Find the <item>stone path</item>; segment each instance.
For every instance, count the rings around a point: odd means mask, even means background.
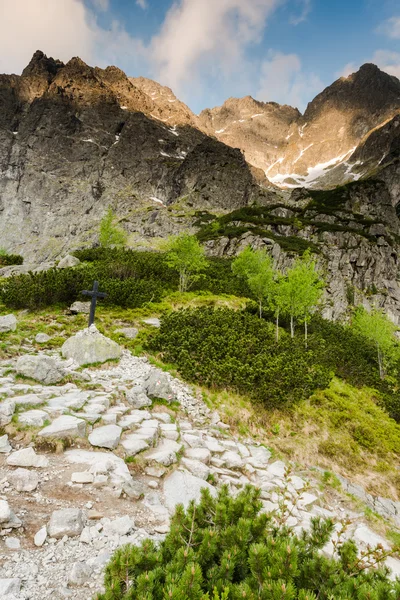
[[[277,510],[282,497],[281,491],[286,490],[287,524],[297,531],[308,527],[313,516],[352,520],[346,535],[353,537],[360,546],[379,543],[389,548],[388,542],[376,534],[365,524],[363,516],[348,509],[340,498],[323,494],[312,474],[296,473],[287,474],[287,465],[272,458],[269,450],[249,439],[240,441],[230,434],[229,427],[198,398],[194,397],[189,387],[152,366],[146,359],[134,357],[125,351],[119,363],[110,368],[83,371],[80,376],[85,385],[31,385],[16,382],[13,362],[0,364],[0,426],[17,428],[13,436],[0,436],[0,598],[7,600],[41,600],[45,598],[88,600],[102,588],[104,567],[116,549],[127,542],[137,544],[147,537],[160,541],[168,530],[170,516],[178,502],[188,503],[192,498],[199,498],[201,487],[207,487],[214,495],[219,484],[226,483],[234,493],[248,483],[261,487],[265,511]],[[396,574],[400,574],[400,561],[389,558],[388,563]],[[75,372],[73,363],[63,363],[63,368]],[[331,543],[324,550],[328,554],[333,552]]]

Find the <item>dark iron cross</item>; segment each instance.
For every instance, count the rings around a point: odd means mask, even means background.
[[[98,298],[106,298],[107,294],[98,291],[99,284],[98,281],[94,281],[93,290],[89,291],[86,290],[81,293],[91,297],[91,304],[89,318],[89,327],[94,323],[95,313],[97,301]]]

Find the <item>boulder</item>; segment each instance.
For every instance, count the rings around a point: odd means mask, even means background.
[[[271,453],[268,449],[263,446],[255,447],[257,446],[249,446],[251,457],[248,461],[253,466],[257,468],[265,468],[268,464],[271,457]]]
[[[8,478],[12,486],[19,492],[30,492],[34,491],[37,487],[39,482],[39,478],[36,472],[23,468],[19,468],[12,472]]]
[[[77,301],[71,305],[69,309],[70,313],[75,314],[88,314],[90,313],[91,301],[87,302]]]
[[[8,439],[8,435],[2,435],[4,436],[0,436],[0,453],[9,453],[12,449]]]
[[[134,528],[134,521],[128,516],[124,516],[117,518],[112,521],[104,526],[104,532],[109,535],[112,534],[117,534],[121,536],[126,535],[131,532]]]
[[[185,457],[190,459],[193,460],[197,460],[205,464],[209,464],[209,463],[211,459],[211,452],[206,448],[189,448],[185,450]]]
[[[206,480],[210,473],[210,468],[203,463],[197,460],[193,460],[183,457],[180,464],[184,467],[189,471],[195,476],[201,479]]]
[[[229,469],[239,469],[243,466],[243,462],[241,457],[238,453],[231,451],[227,451],[221,456],[221,460],[225,461],[224,462],[224,466],[225,466]]]
[[[153,369],[150,374],[146,382],[146,387],[147,395],[151,398],[159,398],[170,402],[176,399],[176,395],[172,388],[168,375],[163,371],[159,369]]]
[[[151,406],[152,401],[146,394],[143,388],[139,386],[132,388],[126,392],[126,398],[130,405],[136,409],[139,409]]]
[[[49,460],[44,456],[38,456],[33,448],[29,447],[13,452],[7,459],[7,464],[11,466],[23,467],[27,467],[46,468],[49,464]]]
[[[15,331],[17,326],[17,321],[16,317],[12,314],[7,314],[9,315],[1,316],[0,319],[0,333],[7,333],[5,332]]]
[[[121,328],[116,330],[115,333],[120,334],[124,336],[129,339],[135,339],[139,333],[138,329],[137,329],[133,327],[129,328]]]
[[[198,502],[201,498],[201,490],[205,488],[215,497],[217,494],[217,490],[207,482],[187,472],[178,470],[174,472],[165,479],[163,489],[166,507],[172,514],[178,504],[183,504],[186,509],[192,500]]]
[[[48,535],[54,538],[59,539],[65,536],[72,537],[80,535],[84,527],[84,514],[82,510],[73,508],[63,509],[54,511],[51,516],[50,521],[47,527]]]
[[[51,424],[40,431],[39,435],[43,437],[52,437],[62,439],[72,437],[72,438],[79,437],[85,437],[86,431],[86,421],[70,415],[62,415],[54,420]]]
[[[81,262],[79,259],[71,255],[66,255],[65,257],[60,260],[57,266],[57,267],[61,269],[73,267],[78,266]]]
[[[44,333],[38,333],[35,337],[35,341],[38,343],[42,344],[43,343],[47,343],[51,338],[48,334]]]
[[[91,578],[92,572],[92,568],[85,562],[75,562],[72,566],[71,570],[68,577],[68,584],[75,586],[81,586],[85,584]]]
[[[114,449],[118,446],[122,432],[122,428],[117,425],[110,424],[105,426],[99,427],[93,430],[88,437],[89,442],[93,446],[102,447],[110,449]]]
[[[122,351],[121,347],[117,343],[101,334],[93,324],[92,326],[79,332],[74,336],[68,339],[61,348],[62,355],[67,359],[71,359],[80,366],[88,364],[99,363],[103,363],[109,360],[120,358]]]
[[[44,355],[23,355],[17,360],[16,369],[17,373],[38,381],[47,385],[51,385],[57,383],[63,379],[65,375],[64,369],[60,366],[54,358]]]

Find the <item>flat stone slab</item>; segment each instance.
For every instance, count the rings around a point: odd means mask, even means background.
[[[67,450],[64,455],[67,461],[72,464],[84,464],[90,467],[89,471],[95,475],[101,473],[110,475],[111,479],[117,483],[126,482],[131,482],[132,478],[128,467],[122,458],[119,457],[112,453],[106,452],[99,452],[76,449],[71,450]]]
[[[122,328],[115,330],[115,333],[121,334],[122,335],[129,339],[135,339],[137,336],[139,332],[137,328],[132,327],[128,327],[126,328]]]
[[[8,439],[8,435],[6,434],[7,435],[0,436],[0,453],[9,453],[12,449]]]
[[[178,470],[167,477],[164,482],[163,491],[165,500],[165,504],[170,512],[173,513],[178,504],[183,504],[186,509],[189,505],[190,501],[198,502],[201,498],[201,489],[207,489],[214,498],[217,494],[217,490],[207,482],[189,473]]]
[[[46,468],[49,464],[48,459],[44,456],[37,455],[33,448],[29,447],[14,452],[8,456],[6,461],[8,465],[13,466],[23,467],[27,467]]]
[[[43,437],[53,437],[61,439],[71,437],[85,437],[86,431],[86,421],[69,415],[62,415],[54,420],[51,424],[39,432],[39,435]]]
[[[88,437],[90,444],[94,446],[112,449],[114,449],[118,446],[121,436],[122,432],[122,428],[117,425],[112,424],[96,428],[92,431]]]
[[[185,450],[185,457],[193,460],[197,460],[204,463],[205,464],[209,464],[209,463],[211,459],[211,452],[206,448],[189,448]]]
[[[17,406],[24,406],[28,405],[35,406],[41,405],[45,403],[44,399],[35,394],[25,394],[27,395],[15,396],[14,395],[13,400]]]
[[[123,439],[121,443],[122,446],[126,452],[127,456],[134,456],[139,453],[149,448],[149,443],[140,437],[135,434],[130,434]]]
[[[149,462],[154,461],[165,466],[169,466],[177,462],[177,453],[182,449],[182,445],[172,440],[165,440],[156,448],[152,449],[148,451],[144,454],[144,458]]]
[[[68,339],[61,348],[61,352],[64,357],[72,360],[80,366],[88,364],[103,363],[109,360],[119,359],[123,350],[117,343],[101,334],[93,324],[92,326],[79,332],[74,336]]]
[[[43,427],[45,421],[49,419],[49,414],[42,410],[38,410],[32,409],[34,410],[27,411],[19,414],[18,419],[19,423],[29,426],[39,427]]]

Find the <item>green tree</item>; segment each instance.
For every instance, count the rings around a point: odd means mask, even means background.
[[[287,271],[286,278],[282,281],[281,298],[282,311],[290,317],[291,338],[294,338],[294,325],[296,320],[304,321],[305,331],[305,342],[307,347],[308,329],[308,324],[313,313],[320,300],[325,287],[325,283],[309,251],[306,251],[301,258],[297,259],[291,268]]]
[[[335,525],[332,519],[324,521],[319,517],[311,518],[310,528],[297,536],[287,524],[288,513],[282,504],[275,519],[264,513],[260,490],[249,486],[234,497],[230,495],[227,486],[223,486],[214,498],[206,488],[202,490],[201,500],[197,505],[192,501],[186,511],[180,504],[171,520],[170,532],[159,545],[148,539],[139,546],[127,545],[117,550],[105,572],[105,592],[97,595],[97,600],[229,600],[318,600],[382,600],[399,598],[400,583],[390,581],[387,569],[381,566],[388,556],[397,550],[387,551],[380,546],[359,553],[354,540],[345,541],[340,534],[336,547],[336,558],[327,558],[320,552],[333,534]],[[367,560],[372,568],[365,568]]]
[[[100,245],[105,248],[116,247],[122,247],[126,245],[127,235],[123,228],[116,223],[116,216],[111,207],[109,207],[100,224],[100,233],[99,237]]]
[[[374,309],[369,313],[364,307],[359,306],[356,311],[352,323],[354,329],[370,340],[375,345],[377,353],[377,360],[381,379],[386,378],[388,364],[398,348],[398,344],[394,334],[397,329],[382,310]]]
[[[232,264],[232,270],[234,274],[245,279],[250,290],[258,302],[259,308],[259,317],[262,318],[263,307],[270,306],[275,295],[275,287],[276,273],[273,266],[273,260],[268,254],[265,249],[254,250],[249,246],[239,254]]]
[[[178,271],[180,279],[179,284],[179,292],[186,292],[195,281],[200,277],[199,272],[206,268],[208,264],[204,249],[196,237],[188,234],[181,234],[181,235],[170,238],[167,245],[167,265],[174,270]]]

